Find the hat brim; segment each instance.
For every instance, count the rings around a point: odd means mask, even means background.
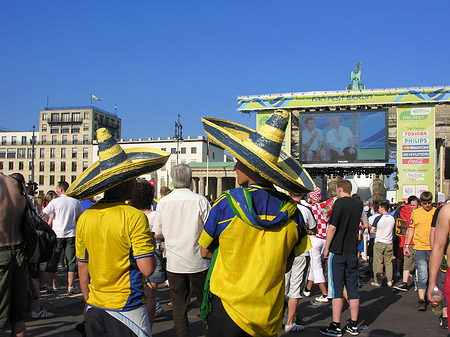
[[[79,199],[84,199],[92,197],[126,181],[156,170],[164,166],[170,155],[169,153],[157,149],[141,148],[133,148],[129,149],[124,149],[124,151],[131,162],[113,167],[105,171],[100,171],[100,161],[95,162],[90,166],[71,184],[66,192],[66,195],[72,197]]]
[[[288,191],[296,193],[301,192],[308,192],[315,189],[315,185],[313,180],[303,167],[292,156],[282,149],[277,164],[272,163],[261,155],[261,149],[250,140],[250,136],[257,131],[242,125],[221,119],[213,118],[201,118],[205,132],[213,141],[229,152],[244,164],[252,170],[258,173],[264,178],[276,185]]]

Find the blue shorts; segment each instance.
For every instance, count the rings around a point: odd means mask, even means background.
[[[162,251],[158,250],[160,249],[155,249],[155,256],[157,261],[157,265],[153,273],[149,278],[150,282],[153,283],[159,284],[160,283],[164,283],[166,279],[165,270],[165,266],[164,261],[162,255]]]
[[[350,299],[359,299],[359,281],[358,258],[357,254],[338,254],[330,253],[328,263],[328,298],[343,298],[343,294],[344,284],[347,289],[348,297]]]

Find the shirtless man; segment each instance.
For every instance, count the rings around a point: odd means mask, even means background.
[[[11,336],[26,336],[26,330],[24,320],[28,314],[26,306],[27,286],[27,264],[25,260],[25,255],[22,243],[23,239],[21,231],[23,216],[25,208],[25,199],[19,190],[16,180],[7,176],[0,172],[0,260],[4,261],[8,264],[2,266],[0,270],[0,337],[4,337],[8,322],[11,327]]]
[[[436,281],[439,268],[440,268],[445,248],[449,239],[450,217],[450,204],[446,204],[441,209],[438,216],[434,233],[434,242],[429,261],[429,276],[428,283],[429,281],[427,296],[430,304],[434,306],[438,304],[432,299],[431,294],[437,286]],[[450,273],[447,271],[444,287],[446,297],[450,299]],[[448,255],[450,251],[450,245],[448,245],[446,254]],[[446,265],[449,265],[448,261]]]

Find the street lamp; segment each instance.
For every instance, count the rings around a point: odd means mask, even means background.
[[[178,114],[178,121],[175,122],[175,128],[174,139],[176,139],[177,143],[176,156],[176,164],[178,165],[179,147],[179,143],[183,141],[182,134],[182,125],[180,119],[180,114]]]
[[[31,181],[33,184],[34,180],[35,162],[35,127],[33,124],[32,141],[31,139],[32,145],[32,164]]]

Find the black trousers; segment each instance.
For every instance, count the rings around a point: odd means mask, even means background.
[[[206,337],[246,337],[251,336],[241,329],[229,316],[226,312],[223,306],[221,299],[214,295],[212,302],[213,309],[212,310],[208,317],[208,325],[206,335]]]
[[[192,289],[195,293],[200,307],[203,300],[203,290],[208,270],[206,270],[201,272],[188,274],[174,273],[167,271],[167,276],[169,283],[170,294],[172,302],[172,310],[175,330],[177,337],[190,337],[189,321],[188,323],[187,311],[190,299],[189,298],[191,291],[191,286],[192,284]]]
[[[137,335],[125,325],[109,314],[105,311],[100,309],[94,308],[90,308],[86,314],[86,335],[89,337],[105,336],[112,337],[134,337]]]

